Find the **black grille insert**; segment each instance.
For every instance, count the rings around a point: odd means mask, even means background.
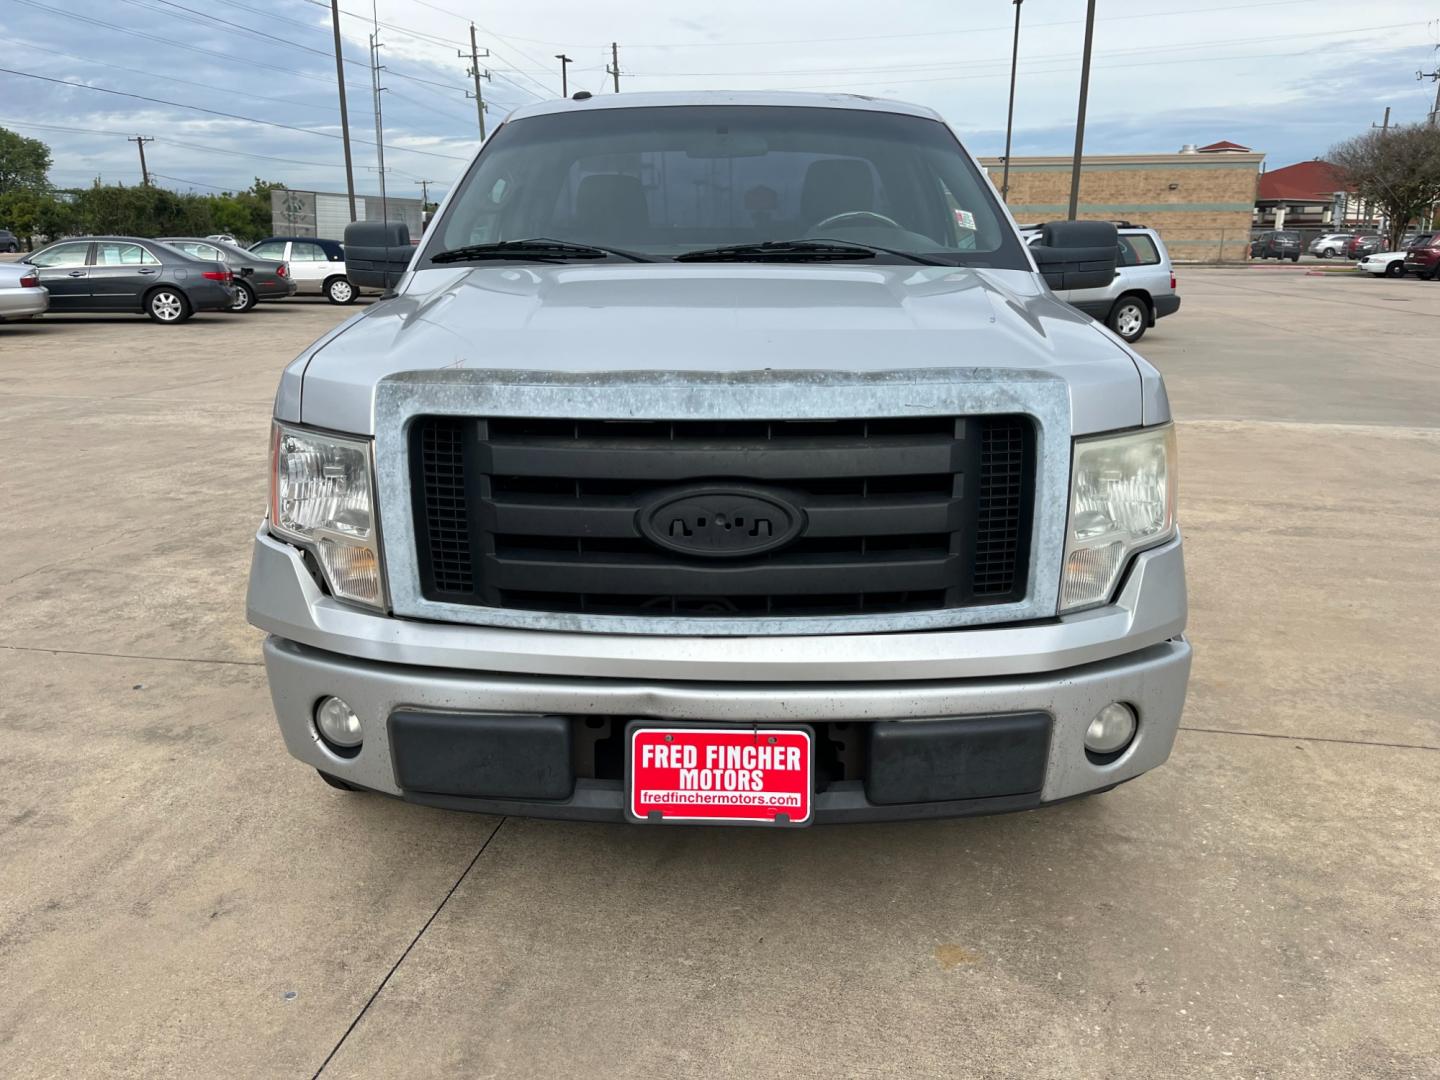
[[[918,417],[822,421],[614,421],[421,417],[412,424],[411,469],[422,593],[431,600],[526,610],[624,615],[708,617],[829,615],[918,611],[1017,601],[1025,596],[1034,473],[1033,426],[1022,416]],[[728,484],[768,490],[803,512],[805,524],[794,541],[759,555],[724,560],[664,549],[642,534],[639,512],[664,493],[689,487]]]

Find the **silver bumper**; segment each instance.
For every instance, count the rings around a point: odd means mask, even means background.
[[[1180,636],[1186,623],[1186,597],[1181,539],[1138,555],[1114,604],[1058,619],[998,627],[913,632],[754,638],[620,635],[477,626],[401,619],[366,611],[327,596],[306,568],[298,550],[269,536],[262,528],[254,544],[246,612],[250,623],[280,638],[350,657],[385,663],[492,673],[722,682],[848,682],[988,678],[1058,671],[1124,655]]]
[[[1041,800],[1047,803],[1116,784],[1163,763],[1171,750],[1184,704],[1191,650],[1182,635],[1186,612],[1181,541],[1138,555],[1115,605],[1034,625],[917,633],[783,638],[672,638],[551,632],[413,622],[364,612],[324,596],[294,549],[262,534],[256,541],[248,602],[249,621],[272,634],[263,649],[274,703],[287,747],[297,759],[366,788],[401,795],[394,779],[386,721],[396,708],[757,723],[931,719],[1043,709],[1055,719]],[[1115,699],[1134,704],[1141,718],[1136,739],[1118,760],[1096,765],[1083,753],[1083,733],[1097,710]],[[326,694],[339,694],[356,710],[366,730],[363,748],[354,758],[338,758],[317,739],[311,719],[315,703]],[[518,810],[582,817],[619,817],[619,790],[579,788],[574,806]],[[872,817],[841,791],[827,816],[827,794],[816,794],[818,820]]]

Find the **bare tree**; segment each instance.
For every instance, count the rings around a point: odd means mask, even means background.
[[[1430,213],[1433,205],[1440,197],[1440,128],[1416,124],[1373,130],[1340,143],[1331,149],[1327,159],[1342,171],[1358,196],[1379,206],[1387,217],[1390,248],[1396,247],[1407,225],[1412,221]]]

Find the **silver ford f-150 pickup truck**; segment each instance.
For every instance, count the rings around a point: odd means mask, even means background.
[[[416,249],[401,226],[361,223],[346,234],[352,277],[391,293],[316,341],[284,370],[274,408],[271,504],[254,546],[247,614],[260,629],[275,709],[288,750],[333,784],[456,809],[615,821],[780,824],[949,816],[1026,809],[1110,788],[1165,761],[1179,726],[1190,664],[1172,420],[1160,374],[1110,332],[1056,299],[1050,290],[1104,285],[1114,273],[1115,228],[1100,222],[1052,223],[1028,250],[985,176],[939,116],[924,108],[839,94],[667,93],[584,96],[520,108],[483,144]]]

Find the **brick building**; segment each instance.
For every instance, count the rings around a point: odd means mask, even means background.
[[[1260,166],[1265,155],[1231,144],[1211,144],[1225,149],[1161,154],[1083,156],[1077,216],[1083,219],[1122,219],[1158,229],[1176,261],[1244,260],[1247,256]],[[1072,160],[1068,157],[1014,157],[1010,166],[1008,203],[1018,222],[1038,222],[1063,218],[1068,211]],[[994,185],[1000,187],[1003,158],[981,158]]]

